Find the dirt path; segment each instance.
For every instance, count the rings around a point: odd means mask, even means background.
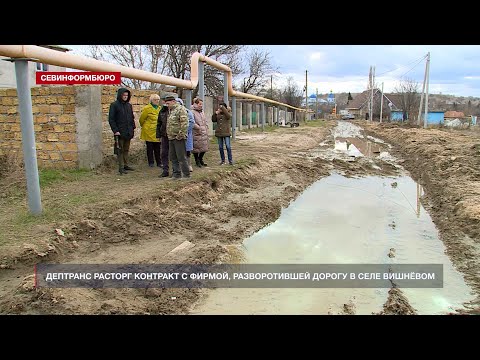
[[[194,170],[194,178],[187,182],[157,178],[158,172],[138,164],[136,172],[119,178],[113,171],[84,178],[78,181],[53,186],[42,193],[44,205],[47,209],[66,196],[83,195],[93,200],[69,209],[69,214],[63,221],[31,226],[30,232],[23,233],[26,241],[20,242],[13,239],[3,246],[2,268],[0,274],[0,313],[50,313],[73,314],[124,313],[184,313],[199,296],[197,289],[53,289],[33,289],[33,265],[40,262],[83,263],[212,263],[224,260],[228,253],[228,245],[237,243],[277,218],[281,210],[308,185],[320,177],[328,174],[328,162],[321,159],[313,160],[295,156],[295,152],[303,152],[315,147],[328,135],[333,123],[324,123],[318,127],[281,128],[266,134],[251,133],[239,135],[233,146],[233,155],[236,163],[233,167],[215,165],[220,155],[213,144],[205,160],[209,167]],[[188,250],[169,254],[172,250],[187,240],[195,245]],[[6,203],[5,214],[14,214],[15,204]],[[54,228],[61,228],[67,236],[55,235]],[[122,183],[122,192],[117,190]]]
[[[373,162],[367,157],[354,161],[329,155],[335,144],[330,131],[336,124],[332,122],[312,122],[310,126],[301,125],[297,128],[282,128],[264,133],[252,132],[240,133],[233,145],[234,166],[218,166],[218,152],[212,143],[205,159],[209,167],[194,170],[192,181],[182,182],[157,178],[159,171],[147,167],[139,160],[137,171],[120,178],[113,169],[92,174],[74,181],[53,184],[42,192],[42,200],[50,216],[9,233],[0,244],[0,313],[45,314],[186,314],[203,293],[195,289],[51,289],[33,288],[33,265],[40,262],[77,263],[139,263],[209,263],[228,262],[232,249],[245,238],[277,219],[281,211],[308,186],[334,169],[348,176],[367,174],[393,175],[399,170],[388,160]],[[403,165],[417,177],[428,169],[429,176],[420,180],[427,194],[425,206],[432,204],[433,217],[452,258],[478,293],[478,265],[475,256],[478,246],[479,217],[471,217],[466,209],[474,208],[479,195],[475,178],[461,178],[462,186],[454,186],[447,197],[438,188],[445,189],[448,179],[444,176],[436,176],[440,172],[433,166],[427,167],[413,155],[419,153],[420,143],[415,150],[406,140],[411,129],[377,128],[367,125],[367,130],[400,148],[397,155],[404,159]],[[8,223],[18,223],[18,217],[25,205],[4,196],[0,201],[3,228],[8,229]],[[466,139],[459,135],[457,145],[447,154],[457,157],[462,165],[451,173],[460,175],[464,166],[475,166],[478,175],[478,163],[469,163],[463,147]],[[455,232],[442,219],[441,214],[455,214]],[[186,240],[194,245],[183,251],[170,252]],[[374,148],[360,150],[376,153],[388,145],[377,144]],[[424,130],[416,129],[422,138],[441,135],[422,135]],[[66,236],[56,234],[54,228],[61,228]],[[463,228],[470,238],[458,235]],[[459,196],[464,202],[457,206]],[[433,145],[432,154],[439,149]],[[355,143],[358,149],[365,144]]]
[[[439,231],[441,239],[446,246],[448,255],[454,264],[464,275],[466,282],[475,290],[477,297],[480,291],[480,134],[478,130],[464,131],[441,129],[403,128],[395,124],[371,124],[367,122],[360,122],[366,132],[393,145],[393,154],[403,159],[402,164],[411,174],[413,179],[423,185],[425,192],[423,203],[430,214]],[[479,313],[480,297],[478,296],[471,313]]]

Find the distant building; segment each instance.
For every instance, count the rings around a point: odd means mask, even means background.
[[[308,101],[309,105],[315,105],[317,102],[317,98],[316,94],[312,94],[308,97]]]
[[[316,94],[313,94],[309,96],[308,99],[309,106],[314,106],[318,103],[319,106],[324,104],[328,104],[328,101],[319,97],[318,96],[318,101]],[[301,106],[305,106],[305,100],[303,97],[302,100]]]
[[[335,103],[335,96],[332,92],[332,90],[328,95],[327,99],[328,103],[333,104]]]
[[[390,112],[390,120],[393,121],[405,121],[408,119],[404,119],[404,114],[402,110],[394,110]]]
[[[440,124],[444,123],[445,118],[444,116],[445,112],[443,111],[437,111],[431,110],[433,111],[428,111],[427,116],[427,124]],[[395,110],[390,112],[390,120],[393,121],[406,121],[409,119],[404,119],[404,112],[401,110]],[[423,125],[424,114],[423,112],[421,115],[421,122]]]
[[[427,116],[427,124],[443,124],[445,119],[444,115],[445,113],[445,111],[437,111],[431,110],[433,111],[428,111]],[[424,119],[424,113],[422,113],[421,116],[421,123],[423,123]]]
[[[465,118],[465,114],[462,112],[458,111],[446,111],[444,115],[445,119]]]
[[[16,88],[16,81],[15,66],[13,62],[7,61],[8,57],[0,56],[0,88]],[[29,61],[28,67],[29,69],[29,82],[31,87],[40,86],[36,84],[36,71],[50,71],[59,72],[66,71],[65,67],[56,66],[37,62]],[[37,45],[39,46],[62,52],[70,51],[70,49],[64,47],[53,45]]]
[[[373,109],[374,114],[373,119],[380,119],[380,111],[381,109],[383,119],[389,119],[392,111],[400,110],[399,105],[401,102],[397,94],[388,94],[382,93],[380,89],[375,89],[373,99],[374,104]],[[361,93],[356,95],[348,104],[345,108],[348,112],[354,115],[358,119],[370,119],[369,108],[371,97],[371,90],[366,90]],[[382,96],[383,94],[383,107],[381,107]]]

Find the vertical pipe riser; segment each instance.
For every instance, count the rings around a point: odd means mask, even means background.
[[[29,83],[28,61],[24,60],[16,60],[15,67],[17,86],[17,94],[19,102],[19,106],[21,122],[22,140],[22,146],[27,182],[27,195],[30,212],[35,215],[41,214],[42,210],[41,197],[36,152],[35,137],[33,119],[31,93]]]

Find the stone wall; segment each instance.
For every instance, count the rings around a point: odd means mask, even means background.
[[[75,98],[76,88],[69,86],[59,87],[35,87],[31,89],[32,99],[32,107],[38,163],[40,167],[75,168],[78,162],[78,150],[76,138]],[[22,138],[17,93],[16,89],[0,89],[0,155],[10,155],[22,159]]]
[[[111,103],[115,101],[119,86],[109,86],[92,85],[88,86],[55,86],[31,87],[32,107],[38,166],[42,168],[87,168],[92,169],[99,165],[106,157],[113,155],[113,135],[108,120],[109,108]],[[0,89],[0,156],[7,155],[15,157],[19,163],[23,161],[21,128],[17,94],[16,89]],[[153,90],[131,90],[132,95],[130,102],[133,106],[137,129],[131,145],[132,152],[140,150],[145,147],[145,142],[139,139],[140,133],[139,119],[143,108],[149,103],[151,93],[158,93],[161,97],[164,93]],[[213,127],[211,121],[211,116],[213,112],[213,99],[205,96],[204,109],[209,126],[209,133],[213,137]]]

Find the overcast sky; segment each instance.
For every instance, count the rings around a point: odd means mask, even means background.
[[[417,82],[421,92],[426,64],[425,55],[430,52],[430,62],[429,93],[480,97],[480,45],[334,45],[254,45],[253,47],[269,51],[271,55],[273,64],[279,69],[280,73],[274,80],[274,87],[283,85],[287,77],[292,76],[302,90],[305,84],[305,74],[307,70],[308,86],[308,94],[314,94],[317,88],[319,93],[360,92],[367,88],[369,70],[370,66],[375,66],[376,83],[380,88],[383,81],[385,92],[393,92],[402,79],[408,78]],[[75,45],[64,45],[72,49],[74,54],[81,54],[83,46]]]

